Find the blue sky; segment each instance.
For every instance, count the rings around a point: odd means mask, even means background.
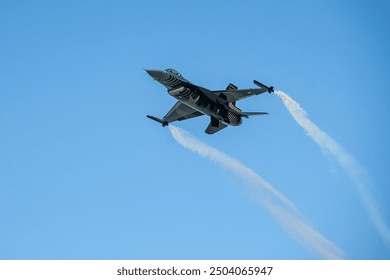
[[[390,36],[389,4],[385,1],[359,1],[140,1],[0,1],[0,188],[0,259],[314,259],[319,258],[290,237],[264,208],[251,199],[246,183],[233,173],[179,146],[169,132],[144,116],[150,114],[162,117],[175,102],[158,83],[154,82],[143,69],[175,68],[193,83],[212,89],[223,89],[231,82],[241,88],[252,87],[253,78],[284,91],[298,101],[316,124],[340,144],[366,168],[375,187],[372,191],[386,221],[390,223],[389,157],[388,95]],[[212,136],[203,133],[210,120],[203,117],[176,124],[206,143],[241,161],[271,183],[295,204],[315,228],[344,251],[348,259],[389,259],[390,252],[370,222],[351,181],[333,159],[322,152],[295,122],[277,96],[266,94],[237,103],[244,111],[267,111],[271,115],[247,119],[240,127],[226,129]]]

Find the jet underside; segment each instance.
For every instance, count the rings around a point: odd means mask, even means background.
[[[242,119],[240,115],[236,114],[233,110],[228,107],[228,104],[222,104],[212,100],[205,95],[199,87],[188,85],[182,85],[179,87],[174,89],[168,90],[169,94],[174,97],[181,102],[201,113],[216,119],[220,121],[226,125],[237,126],[242,123]]]
[[[178,100],[178,101],[164,117],[162,120],[155,117],[149,116],[148,117],[161,123],[165,126],[174,121],[179,121],[203,115],[210,116],[211,120],[205,133],[211,134],[215,133],[229,125],[232,126],[238,126],[242,124],[242,117],[247,117],[250,115],[268,114],[263,112],[247,113],[243,112],[235,106],[237,100],[255,94],[259,94],[266,91],[273,91],[272,87],[269,88],[257,82],[256,83],[264,88],[260,89],[239,90],[231,83],[226,90],[220,91],[212,91],[193,84],[183,77],[176,71],[172,69],[168,69],[164,71],[156,70],[146,70],[152,77],[167,88],[168,94]]]

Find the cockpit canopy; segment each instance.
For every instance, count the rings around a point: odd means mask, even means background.
[[[182,75],[177,71],[175,69],[169,68],[164,71],[166,71],[175,75],[180,76]]]

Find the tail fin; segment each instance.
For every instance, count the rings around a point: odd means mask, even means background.
[[[209,125],[205,131],[205,133],[209,134],[213,134],[223,129],[224,128],[228,126],[222,123],[217,119],[213,117],[211,117],[211,120]]]

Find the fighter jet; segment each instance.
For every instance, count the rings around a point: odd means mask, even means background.
[[[252,89],[239,89],[234,84],[230,83],[225,90],[219,90],[213,91],[194,84],[185,78],[177,71],[171,68],[164,70],[145,70],[152,78],[160,83],[167,88],[168,94],[179,100],[162,119],[153,116],[147,115],[147,117],[160,123],[165,126],[172,122],[185,120],[199,116],[206,115],[210,117],[210,123],[205,131],[208,134],[213,134],[228,126],[238,126],[242,124],[242,117],[247,118],[251,116],[269,114],[265,112],[244,112],[235,106],[237,101],[248,97],[266,92],[270,93],[274,91],[273,87],[268,87],[261,83],[255,80],[252,82],[260,88]]]

